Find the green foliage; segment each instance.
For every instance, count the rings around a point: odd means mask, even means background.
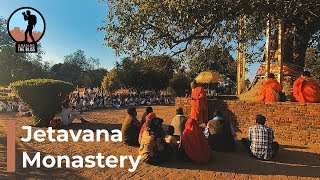
[[[194,58],[194,54],[207,46],[218,45],[233,50],[237,49],[236,42],[248,42],[248,59],[254,60],[257,49],[265,45],[259,42],[264,39],[266,23],[269,14],[274,20],[283,19],[285,26],[285,40],[292,48],[292,52],[288,52],[285,60],[300,65],[304,64],[304,54],[311,36],[319,30],[320,26],[320,7],[319,0],[292,0],[288,1],[282,0],[277,0],[273,1],[267,0],[187,0],[178,1],[168,0],[161,0],[155,1],[151,0],[108,0],[108,20],[99,29],[105,31],[107,44],[115,50],[117,54],[127,54],[133,56],[147,57],[163,52],[167,52],[173,55],[179,54],[187,57]],[[239,18],[246,17],[246,26],[239,24]],[[243,30],[240,36],[239,30]]]
[[[187,74],[181,73],[176,73],[170,80],[170,85],[169,87],[174,91],[177,96],[184,96],[186,92],[185,90],[190,88],[189,87],[190,79],[185,75]]]
[[[108,93],[110,94],[114,92],[115,90],[120,88],[118,81],[117,71],[116,69],[112,69],[112,70],[108,72],[106,76],[105,75],[101,84],[102,88]]]
[[[205,49],[199,53],[199,55],[193,59],[189,61],[188,65],[190,69],[191,77],[194,78],[201,72],[208,70],[210,70],[218,72],[224,76],[226,80],[227,79],[233,82],[234,83],[236,82],[237,70],[237,62],[233,59],[228,50],[217,46],[213,46]]]
[[[29,79],[31,80],[19,81],[10,84],[14,92],[22,101],[26,103],[29,108],[32,112],[35,122],[35,126],[47,127],[50,121],[60,109],[61,103],[66,97],[75,87],[71,84],[63,81],[50,79]]]
[[[107,72],[108,71],[102,68],[99,68],[99,59],[91,57],[87,58],[83,50],[77,50],[77,51],[65,56],[64,59],[64,63],[59,63],[52,66],[50,72],[52,78],[69,82],[79,86],[90,87],[95,87],[100,86],[102,79],[103,81],[103,77]]]

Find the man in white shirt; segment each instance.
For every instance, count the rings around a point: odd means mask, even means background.
[[[69,104],[67,101],[63,103],[62,108],[61,114],[61,118],[63,125],[67,125],[71,124],[74,119],[78,119],[79,120],[83,123],[87,123],[89,121],[86,121],[86,120],[82,118],[81,113],[76,110],[70,109]]]

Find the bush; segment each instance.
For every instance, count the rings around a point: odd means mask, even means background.
[[[57,112],[61,109],[61,103],[66,97],[74,88],[72,84],[63,81],[50,79],[29,79],[31,80],[19,81],[10,84],[11,88],[12,86],[13,93],[17,95],[23,102],[25,102],[28,107],[31,111],[35,121],[35,126],[46,127],[49,125],[50,120],[52,120]]]

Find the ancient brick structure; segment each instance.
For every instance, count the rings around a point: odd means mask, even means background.
[[[270,127],[274,130],[276,141],[290,143],[288,144],[303,145],[314,145],[320,147],[320,104],[312,103],[304,104],[293,102],[262,103],[234,100],[208,100],[209,112],[209,118],[212,118],[212,115],[215,110],[219,110],[223,112],[226,117],[230,120],[237,133],[239,139],[243,137],[246,137],[249,126],[255,124],[255,116],[258,114],[266,115],[267,121],[266,125]],[[182,107],[186,113],[188,116],[190,112],[190,98],[176,98],[176,107]]]

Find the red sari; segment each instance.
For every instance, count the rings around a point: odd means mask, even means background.
[[[184,150],[186,154],[193,162],[198,163],[207,163],[210,161],[211,157],[211,153],[207,138],[205,136],[202,129],[200,128],[199,127],[197,121],[191,118],[189,118],[185,124],[185,128],[181,137],[181,141],[182,147]]]
[[[258,98],[258,102],[277,102],[279,98],[279,92],[281,92],[281,86],[279,82],[273,78],[269,78],[268,80],[264,82],[263,86]]]
[[[304,103],[315,103],[320,102],[320,88],[318,83],[314,80],[310,78],[304,78],[300,77],[294,82],[293,87],[293,95],[295,99],[299,102]]]
[[[145,120],[146,118],[146,121],[142,126],[140,130],[139,137],[138,141],[139,141],[140,144],[143,133],[145,130],[147,126],[149,120],[153,118],[156,118],[156,114],[153,112],[151,113],[150,113],[146,116]]]
[[[191,100],[191,115],[190,113],[191,118],[197,120],[197,121],[199,124],[208,122],[208,110],[207,99],[206,94],[203,87],[199,86],[194,89],[192,89]]]

